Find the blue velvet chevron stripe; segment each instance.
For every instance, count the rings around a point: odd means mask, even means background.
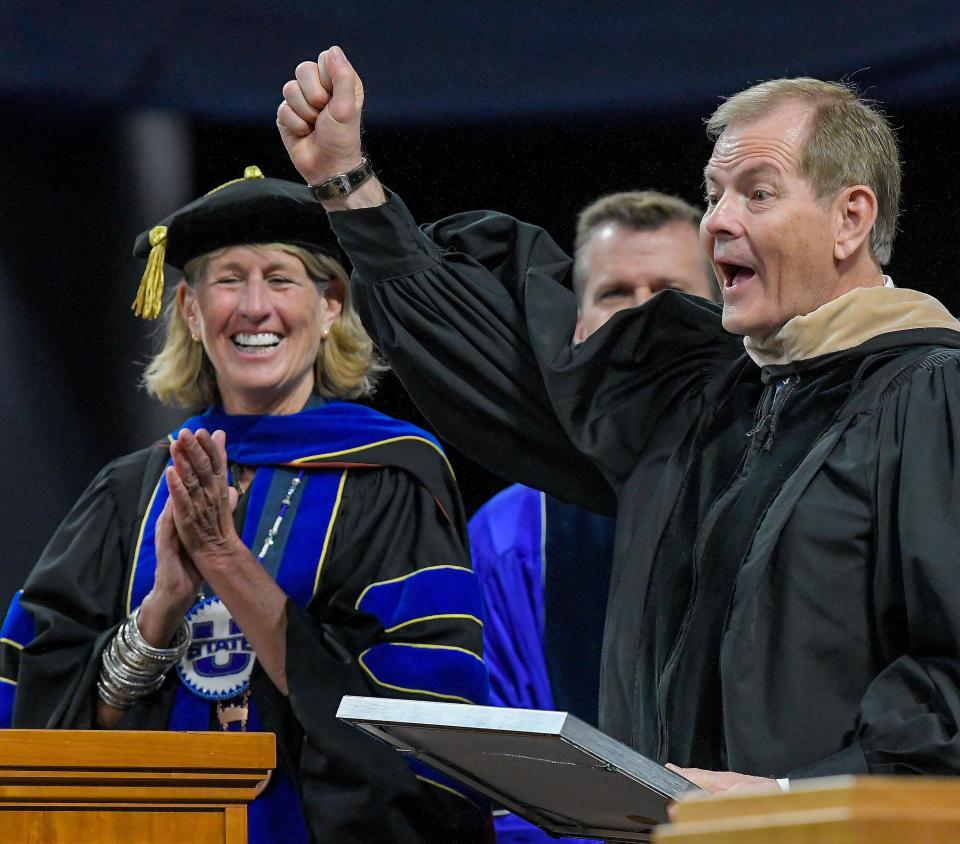
[[[387,633],[395,629],[416,623],[451,617],[471,619],[481,626],[483,614],[482,602],[474,573],[470,569],[453,565],[438,565],[418,570],[408,575],[369,585],[357,601],[356,609],[377,616]]]
[[[454,646],[393,642],[384,642],[375,645],[362,653],[359,658],[360,665],[377,685],[392,691],[450,701],[469,703],[486,703],[489,688],[486,669],[480,657],[467,649]]]
[[[416,624],[426,625],[449,618],[470,619],[482,626],[482,603],[473,572],[465,567],[452,565],[435,565],[393,579],[372,584],[365,589],[357,601],[356,609],[374,615],[388,634],[402,627],[409,638],[416,638]],[[393,691],[464,702],[485,703],[489,692],[486,669],[479,656],[464,648],[448,645],[435,645],[412,642],[382,642],[368,649],[359,658],[360,664],[375,683]]]
[[[427,635],[446,619],[468,619],[482,627],[483,610],[479,589],[473,571],[462,566],[445,564],[423,568],[406,575],[369,585],[358,598],[355,608],[374,616],[381,622],[386,636],[402,628],[404,638],[416,639],[421,630]],[[377,643],[359,656],[359,663],[372,681],[391,693],[413,694],[443,700],[484,704],[488,701],[489,685],[486,667],[476,654],[464,648],[407,641],[393,642]],[[488,800],[455,781],[407,756],[406,761],[419,779],[433,787],[449,792],[471,803],[484,813],[489,811]]]
[[[21,605],[22,590],[19,590],[12,598],[0,631],[0,646],[20,651],[35,638],[35,627],[33,617]],[[0,728],[7,728],[11,727],[16,684],[16,677],[0,676]]]

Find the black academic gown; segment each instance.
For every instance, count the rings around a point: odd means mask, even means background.
[[[463,524],[458,501],[446,503],[457,527],[441,511],[437,500],[410,472],[394,467],[351,470],[345,483],[317,593],[306,610],[289,600],[285,663],[290,697],[282,696],[257,664],[250,688],[265,728],[277,734],[278,760],[298,786],[312,841],[364,843],[488,841],[488,819],[471,801],[416,778],[399,753],[333,717],[343,695],[383,694],[360,669],[355,657],[376,642],[389,640],[375,619],[353,608],[364,587],[441,562],[463,565],[468,558],[462,536]],[[13,726],[27,728],[93,728],[100,653],[122,619],[132,551],[149,496],[169,456],[164,443],[115,460],[102,470],[60,526],[24,586],[23,604],[34,616],[39,637],[20,653]],[[161,691],[129,709],[117,729],[166,729],[177,677],[173,671]],[[419,634],[423,640],[480,652],[480,626],[468,619],[431,621]],[[397,462],[441,460],[412,454],[408,448]],[[426,464],[422,475],[441,477],[446,470]],[[393,691],[392,696],[416,697]]]
[[[571,262],[543,230],[491,212],[456,215],[420,231],[395,195],[380,208],[331,214],[332,223],[360,278],[355,291],[365,325],[440,435],[503,476],[597,510],[617,513],[618,530],[605,633],[600,722],[606,732],[661,761],[777,777],[849,773],[960,773],[960,580],[956,576],[960,529],[955,503],[960,500],[960,333],[938,327],[885,333],[850,349],[784,366],[759,367],[744,352],[743,340],[723,332],[717,305],[669,291],[642,306],[616,315],[579,348],[571,348],[576,305],[565,286]]]

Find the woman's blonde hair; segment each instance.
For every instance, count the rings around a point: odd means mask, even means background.
[[[379,375],[387,368],[374,354],[372,342],[363,328],[352,302],[348,275],[340,263],[324,253],[315,253],[291,244],[271,243],[247,246],[257,251],[278,250],[299,259],[310,277],[323,292],[331,282],[339,282],[343,290],[342,308],[321,345],[315,364],[316,392],[329,399],[356,399],[372,395]],[[194,341],[189,327],[181,314],[175,287],[165,306],[161,326],[163,341],[161,349],[147,364],[142,382],[147,391],[165,403],[190,408],[205,407],[220,401],[214,368],[200,343]],[[193,288],[201,280],[210,261],[224,253],[228,246],[193,259],[184,266],[185,281]]]

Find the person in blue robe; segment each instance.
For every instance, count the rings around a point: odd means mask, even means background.
[[[0,701],[14,727],[273,731],[277,736],[278,770],[248,811],[251,842],[477,842],[489,840],[490,816],[476,796],[334,718],[345,693],[485,704],[489,686],[481,655],[482,604],[465,545],[465,518],[449,464],[436,440],[426,432],[354,402],[371,393],[378,366],[350,302],[348,278],[325,240],[325,213],[306,187],[264,177],[255,167],[181,210],[139,238],[134,253],[149,260],[135,309],[149,318],[160,312],[164,262],[185,272],[165,307],[165,344],[146,369],[145,387],[159,399],[208,410],[188,418],[166,440],[114,461],[102,470],[59,527],[12,605],[3,630]]]

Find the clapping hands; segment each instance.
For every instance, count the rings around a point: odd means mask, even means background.
[[[227,482],[227,462],[224,431],[217,431],[211,434],[202,428],[194,434],[184,428],[170,447],[173,464],[166,471],[173,522],[182,547],[201,572],[207,567],[228,558],[237,551],[240,540],[234,527],[232,514],[237,502],[237,492]]]

